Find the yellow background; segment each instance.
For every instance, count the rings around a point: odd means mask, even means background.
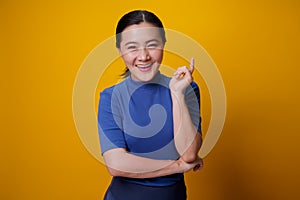
[[[107,38],[113,35],[116,23],[123,14],[133,9],[147,9],[156,13],[163,21],[165,27],[179,31],[192,37],[206,49],[217,65],[223,78],[227,92],[228,110],[225,125],[220,139],[214,149],[205,159],[205,168],[196,174],[191,172],[186,175],[189,200],[205,199],[209,200],[256,199],[299,199],[300,176],[299,167],[299,143],[300,135],[299,114],[300,108],[299,104],[300,40],[300,3],[296,0],[239,1],[235,0],[223,1],[219,0],[207,1],[192,0],[178,1],[139,0],[111,1],[9,1],[5,0],[0,2],[1,35],[0,40],[1,71],[0,84],[1,95],[0,190],[0,199],[6,200],[25,199],[35,200],[72,199],[101,199],[110,181],[110,177],[104,166],[89,154],[79,139],[72,116],[72,91],[77,72],[84,59],[93,48]]]

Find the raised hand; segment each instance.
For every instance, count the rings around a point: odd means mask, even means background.
[[[175,72],[169,84],[171,91],[176,93],[181,94],[185,91],[184,90],[193,80],[192,74],[194,70],[194,58],[191,58],[190,62],[190,66],[189,69],[185,66],[179,67]]]

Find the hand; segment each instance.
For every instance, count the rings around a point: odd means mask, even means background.
[[[194,70],[194,58],[191,58],[190,62],[190,66],[188,70],[186,66],[180,67],[178,68],[174,74],[169,84],[170,89],[172,92],[179,93],[183,94],[185,88],[189,86],[189,84],[193,81],[192,74]]]
[[[203,159],[199,157],[198,157],[196,161],[197,163],[193,169],[193,170],[195,173],[198,169],[199,171],[203,168],[204,162],[203,164]]]
[[[187,163],[181,158],[180,158],[176,161],[179,163],[180,171],[180,172],[185,173],[183,172],[187,172],[193,169],[194,173],[195,172],[202,169],[203,167],[203,161],[199,156],[195,161],[191,163]]]

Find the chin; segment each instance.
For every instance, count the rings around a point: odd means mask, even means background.
[[[149,81],[153,80],[153,79],[158,72],[159,71],[152,71],[151,73],[147,74],[143,74],[143,76],[140,76],[141,81],[145,82],[149,82]]]
[[[152,80],[158,72],[158,70],[152,71],[152,70],[150,71],[145,73],[145,72],[132,73],[132,75],[135,75],[131,78],[134,80],[142,82],[148,82]]]

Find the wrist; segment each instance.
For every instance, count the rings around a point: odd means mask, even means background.
[[[185,96],[183,91],[173,90],[171,88],[171,97],[174,98],[175,98],[179,100],[183,100]]]
[[[186,172],[185,166],[185,162],[183,161],[181,157],[177,160],[175,160],[177,161],[173,163],[176,165],[176,171],[175,169],[176,173],[182,173]]]

